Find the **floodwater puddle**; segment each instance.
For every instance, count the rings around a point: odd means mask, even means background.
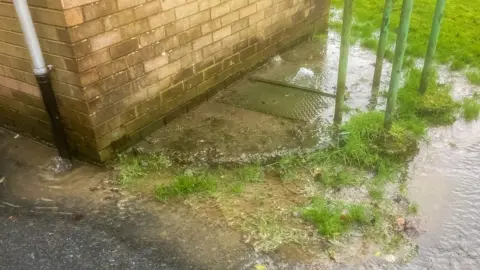
[[[157,153],[165,154],[183,166],[176,168],[176,174],[161,175],[157,173],[148,175],[141,181],[150,182],[148,190],[156,189],[156,196],[163,199],[176,194],[182,197],[169,202],[169,206],[177,204],[186,205],[194,215],[217,224],[224,224],[242,234],[241,241],[257,251],[246,257],[236,269],[251,269],[259,265],[268,269],[321,269],[326,268],[351,269],[356,267],[374,269],[477,269],[480,265],[480,227],[477,221],[480,198],[479,164],[480,140],[475,135],[480,129],[480,123],[457,120],[452,126],[430,128],[427,140],[421,142],[419,154],[409,163],[407,182],[386,184],[384,194],[363,185],[318,191],[317,171],[309,167],[286,180],[291,165],[278,160],[309,149],[316,149],[328,142],[328,133],[325,128],[333,122],[333,99],[314,92],[335,93],[340,41],[338,34],[331,32],[322,39],[315,39],[304,43],[283,54],[273,57],[266,65],[255,72],[254,76],[277,82],[294,84],[311,90],[294,89],[247,79],[240,82],[210,101],[154,133],[134,149],[153,149]],[[387,213],[383,229],[387,242],[370,241],[367,231],[353,229],[346,238],[332,239],[321,237],[311,222],[302,218],[302,212],[314,196],[321,196],[327,200],[339,200],[345,202],[340,208],[340,218],[352,211],[353,204],[372,205]],[[369,109],[375,57],[374,53],[353,44],[349,58],[346,104],[349,108],[346,117]],[[439,71],[440,83],[451,84],[454,98],[459,100],[478,91],[463,75],[440,67]],[[387,90],[391,64],[385,61],[380,90]],[[187,181],[193,181],[195,190],[201,191],[199,196],[179,193]],[[252,161],[254,165],[240,176],[236,172]],[[380,109],[385,107],[385,99],[380,96],[375,108]],[[373,196],[383,196],[385,204],[372,201]],[[219,180],[214,185],[206,175],[217,176]],[[212,164],[216,165],[214,170],[201,168]],[[271,166],[263,167],[259,164],[268,160]],[[279,168],[284,174],[275,173],[272,166]],[[243,180],[254,175],[256,179]]]

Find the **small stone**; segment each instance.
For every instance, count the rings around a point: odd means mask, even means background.
[[[402,228],[405,224],[405,219],[401,217],[398,217],[396,220],[398,226],[402,226]]]
[[[385,256],[385,260],[390,263],[392,263],[396,261],[396,259],[394,255],[390,254]]]

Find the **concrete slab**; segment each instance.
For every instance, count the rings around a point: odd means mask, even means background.
[[[135,146],[149,151],[165,153],[174,160],[181,163],[217,164],[234,163],[242,163],[254,160],[263,160],[271,158],[301,149],[306,149],[317,146],[319,139],[317,133],[319,129],[316,123],[309,124],[303,121],[289,119],[253,111],[214,101],[208,101],[194,110],[175,120],[166,126],[156,131]]]

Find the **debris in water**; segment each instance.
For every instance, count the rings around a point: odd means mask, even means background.
[[[70,160],[62,158],[58,156],[51,158],[50,165],[47,167],[50,169],[55,173],[59,173],[68,171],[72,169],[72,163]]]
[[[20,138],[18,137],[21,135],[17,134],[14,136],[14,139]]]
[[[274,64],[280,64],[283,60],[281,56],[279,55],[274,56],[271,60],[271,63]]]
[[[311,69],[303,67],[301,67],[295,76],[292,80],[292,81],[296,81],[297,79],[308,78],[313,78],[315,74]]]

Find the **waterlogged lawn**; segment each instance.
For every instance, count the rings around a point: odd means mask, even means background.
[[[442,24],[441,33],[437,49],[436,56],[437,60],[441,63],[447,64],[451,63],[453,69],[461,69],[467,66],[474,68],[480,68],[480,0],[469,0],[467,1],[447,1],[445,15]],[[407,55],[415,57],[423,58],[425,54],[431,27],[433,14],[435,9],[436,0],[415,0],[412,16],[408,40]],[[384,4],[385,0],[364,0],[360,1],[354,1],[354,14],[355,22],[353,26],[353,35],[361,40],[362,44],[368,47],[376,48],[376,39],[373,33],[377,32],[381,24]],[[395,32],[398,27],[402,2],[401,0],[396,0],[392,14],[389,39],[389,43],[393,45],[396,36]],[[332,6],[339,8],[343,7],[343,0],[332,0]],[[338,22],[331,26],[338,27]]]

